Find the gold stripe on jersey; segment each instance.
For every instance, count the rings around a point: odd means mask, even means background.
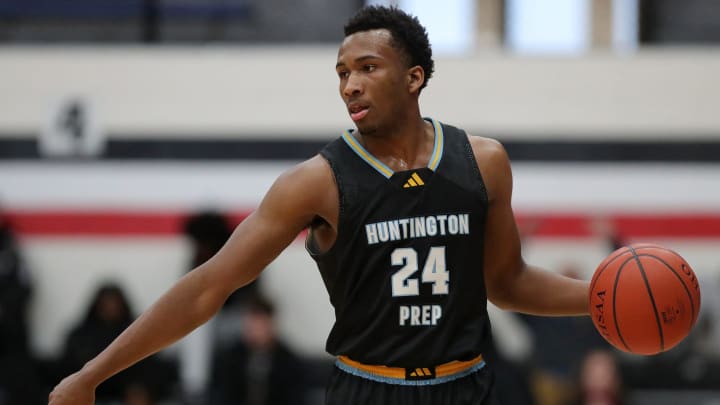
[[[432,122],[435,130],[435,140],[433,153],[430,159],[428,166],[431,170],[436,171],[442,157],[444,146],[444,136],[442,126],[439,122],[432,118]]]
[[[376,158],[362,146],[350,132],[347,130],[342,133],[342,138],[351,149],[359,156],[379,172],[387,178],[393,177],[394,171],[389,167]],[[432,124],[435,132],[433,151],[428,163],[428,167],[435,172],[442,158],[444,147],[444,136],[442,126],[437,120],[431,119]],[[418,178],[412,178],[418,184],[414,185],[407,185],[408,183],[403,187],[407,188],[425,184],[422,180],[418,181]]]
[[[433,370],[435,373],[435,377],[445,377],[460,373],[482,362],[484,358],[480,355],[470,360],[464,361],[453,361],[433,367],[434,370],[425,367],[421,368],[408,369],[381,365],[369,365],[358,362],[342,355],[337,358],[341,363],[373,375],[390,378],[401,379],[405,379],[408,375],[411,377],[429,377],[433,375]]]
[[[369,164],[386,177],[389,178],[393,175],[393,171],[388,167],[373,156],[360,144],[357,141],[348,131],[344,131],[342,136],[345,141],[359,156]]]

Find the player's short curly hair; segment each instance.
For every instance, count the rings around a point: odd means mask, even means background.
[[[392,39],[391,45],[405,54],[407,58],[408,67],[420,65],[423,69],[425,74],[425,78],[420,90],[426,86],[434,71],[434,62],[432,58],[432,51],[426,29],[421,24],[418,19],[395,7],[375,6],[368,6],[360,9],[347,23],[343,29],[346,37],[355,33],[365,31],[377,29],[386,29],[391,33]]]

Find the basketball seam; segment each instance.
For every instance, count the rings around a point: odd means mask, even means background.
[[[613,319],[615,326],[617,334],[621,342],[627,350],[627,351],[631,352],[632,351],[629,346],[625,341],[620,330],[618,321],[616,308],[618,307],[616,302],[617,296],[616,292],[619,281],[620,276],[625,265],[633,259],[633,257],[630,257],[623,263],[619,267],[615,279],[613,287],[613,303],[612,307],[613,311]],[[630,254],[633,252],[629,250]]]
[[[672,254],[678,258],[684,261],[684,258],[683,258],[676,252],[670,249],[662,247],[657,245],[649,244],[642,244],[641,246],[635,247],[633,245],[633,249],[638,252],[642,253],[641,250],[644,249],[650,249],[661,250]]]
[[[648,281],[644,268],[640,259],[634,248],[629,247],[636,261],[641,275],[646,286],[647,291],[650,298],[658,329],[659,333],[660,341],[660,351],[664,351],[664,335],[662,327],[653,294]]]
[[[591,283],[590,287],[590,291],[592,292],[598,280],[602,273],[606,270],[609,265],[621,256],[625,254],[625,253],[629,253],[629,250],[623,250],[608,260],[608,262],[601,268],[597,270],[595,275]],[[625,247],[621,249],[627,249],[627,247]]]
[[[637,252],[641,249],[651,249],[663,251],[671,254],[675,257],[681,261],[681,263],[687,265],[687,263],[683,257],[674,250],[663,247],[663,246],[647,243],[636,247],[633,245]],[[669,268],[679,277],[681,282],[686,289],[690,295],[690,301],[693,308],[692,325],[697,321],[697,317],[699,317],[699,313],[695,315],[694,306],[694,301],[691,294],[689,292],[689,288],[683,279],[677,274],[672,266],[663,261],[664,264]],[[660,258],[649,253],[642,253],[642,254],[651,256],[658,259]]]
[[[689,300],[691,307],[692,314],[691,321],[691,326],[695,323],[695,310],[694,306],[693,297],[688,286],[686,284],[680,275],[676,272],[674,268],[661,258],[660,257],[645,253],[639,255],[644,256],[651,257],[659,261],[663,264],[676,276],[683,286],[685,290]]]
[[[588,295],[589,306],[592,310],[593,303],[592,302],[593,292],[596,285],[602,274],[609,266],[609,265],[622,256],[627,253],[630,253],[627,247],[623,247],[618,249],[613,253],[618,253],[613,256],[607,259],[605,265],[597,269],[594,275],[590,285]],[[616,321],[615,327],[616,326],[617,335],[619,336],[623,344],[627,347],[627,346],[620,335],[618,326]],[[613,297],[615,296],[615,292],[613,289]],[[613,317],[615,320],[615,313],[613,313]],[[609,335],[605,337],[609,340]],[[598,329],[599,333],[601,331]]]

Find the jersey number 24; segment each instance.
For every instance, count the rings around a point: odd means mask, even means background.
[[[395,297],[408,296],[418,296],[420,293],[418,278],[411,278],[418,270],[418,255],[415,249],[411,248],[397,248],[391,254],[391,264],[394,266],[403,266],[391,276],[392,295]],[[431,247],[429,252],[420,277],[423,283],[432,283],[432,295],[445,295],[449,293],[449,272],[446,267],[445,252],[445,246]]]

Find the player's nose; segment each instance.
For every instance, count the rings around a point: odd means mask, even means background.
[[[342,90],[344,96],[348,97],[355,96],[362,94],[363,89],[361,79],[356,75],[350,74],[345,83]]]

